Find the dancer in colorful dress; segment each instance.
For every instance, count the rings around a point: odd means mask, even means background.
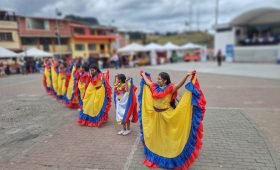
[[[197,79],[195,75],[195,71],[191,72],[188,72],[179,84],[172,84],[169,76],[167,73],[163,72],[158,75],[157,83],[152,82],[150,75],[144,72],[140,72],[143,78],[141,81],[141,91],[138,98],[140,107],[139,110],[139,115],[141,138],[144,145],[144,152],[146,158],[144,162],[145,165],[151,168],[180,169],[186,169],[195,161],[199,154],[199,151],[202,146],[202,137],[203,125],[202,121],[204,116],[206,103],[204,96],[201,90]],[[178,89],[184,84],[188,77],[192,77],[191,81],[185,85],[185,91],[176,107],[175,103]]]
[[[109,84],[109,71],[106,72],[108,73],[102,73],[97,66],[91,64],[90,69],[90,78],[86,85],[85,92],[83,99],[82,98],[83,103],[78,120],[76,121],[82,125],[92,127],[99,127],[103,124],[102,123],[108,120],[108,113],[110,109],[111,105],[111,98],[112,100],[111,93],[111,88]]]
[[[76,74],[78,84],[77,85],[77,89],[76,89],[78,94],[79,106],[80,109],[82,109],[83,103],[83,99],[85,92],[86,86],[91,77],[90,73],[89,72],[89,67],[87,63],[84,63],[82,67],[79,68],[81,69],[77,69]]]
[[[72,67],[72,69],[68,85],[67,90],[67,91],[64,97],[64,101],[66,105],[67,106],[71,108],[79,108],[78,84],[80,73],[79,75],[81,68],[81,64],[79,63]]]
[[[58,83],[58,74],[57,61],[54,59],[52,59],[51,62],[51,81],[53,93],[52,94],[55,99],[57,95]]]
[[[115,88],[114,94],[114,98],[116,109],[116,119],[118,124],[122,124],[123,125],[123,129],[116,134],[121,135],[127,135],[131,133],[130,126],[130,122],[131,120],[134,124],[138,121],[137,108],[136,94],[135,93],[137,89],[133,84],[133,79],[128,78],[127,80],[125,74],[119,74],[115,76],[115,80],[114,84]]]
[[[45,86],[46,91],[48,94],[52,94],[52,90],[51,77],[51,64],[49,60],[50,59],[46,59],[45,61],[44,59],[44,71],[43,84],[44,88]]]
[[[57,92],[56,90],[57,99],[61,101],[63,100],[65,94],[67,89],[66,88],[65,86],[66,82],[66,73],[67,65],[66,63],[62,63],[62,61],[59,65],[58,77]]]

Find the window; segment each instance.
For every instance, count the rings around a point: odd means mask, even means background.
[[[76,50],[79,51],[83,51],[84,49],[84,45],[82,44],[76,44],[75,47]]]
[[[26,18],[26,22],[28,30],[29,29],[36,29],[49,30],[49,22],[48,20],[36,19]]]
[[[40,38],[40,44],[45,45],[51,45],[51,38]]]
[[[92,35],[96,35],[96,31],[94,30],[90,30],[90,34]]]
[[[12,33],[6,32],[1,32],[0,35],[0,41],[13,41]]]
[[[98,30],[97,33],[99,35],[106,35],[106,32],[103,30]]]
[[[94,44],[88,44],[88,49],[91,51],[95,51],[96,49],[96,45]]]
[[[101,51],[105,50],[105,45],[104,44],[100,44],[100,50],[103,50]]]
[[[67,38],[60,38],[60,45],[68,45],[69,39]],[[58,45],[59,45],[58,38],[55,38],[55,44]]]
[[[25,45],[36,45],[37,43],[35,38],[21,38],[22,44]]]
[[[74,33],[77,34],[84,35],[85,33],[84,29],[82,28],[74,28]]]

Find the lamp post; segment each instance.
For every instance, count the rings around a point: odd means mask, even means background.
[[[59,48],[61,46],[61,42],[60,38],[59,29],[58,18],[56,18],[56,31],[57,41]],[[55,13],[56,11],[56,16],[59,17],[62,15],[62,12],[60,11],[56,8]],[[60,58],[62,58],[61,53],[59,54]]]
[[[216,27],[218,23],[219,11],[219,0],[216,0],[215,13],[215,27]]]

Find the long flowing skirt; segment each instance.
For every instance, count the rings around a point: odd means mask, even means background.
[[[164,111],[155,111],[153,104],[153,99],[151,91],[149,87],[145,84],[143,79],[141,83],[141,91],[138,97],[140,107],[139,114],[140,127],[141,135],[141,139],[144,145],[144,151],[146,158],[144,162],[148,167],[153,168],[180,169],[186,169],[195,161],[199,154],[199,151],[202,145],[202,140],[203,124],[202,122],[205,111],[206,102],[203,94],[201,91],[197,80],[196,80],[185,85],[186,90],[182,96],[175,110],[171,107]]]

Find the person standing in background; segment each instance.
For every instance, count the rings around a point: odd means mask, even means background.
[[[217,61],[219,68],[222,64],[222,51],[220,50],[219,49],[216,57],[217,57]]]

